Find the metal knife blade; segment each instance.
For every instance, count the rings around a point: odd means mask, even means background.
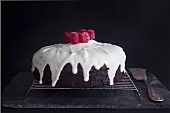
[[[133,77],[137,80],[147,80],[146,69],[140,68],[131,68],[129,69],[132,74]]]

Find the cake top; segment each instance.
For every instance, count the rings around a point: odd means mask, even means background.
[[[42,83],[43,73],[45,66],[48,65],[50,66],[52,81],[52,86],[55,86],[57,82],[59,79],[60,74],[62,70],[67,63],[70,63],[72,66],[72,71],[74,75],[78,72],[77,68],[79,63],[82,67],[83,71],[84,81],[88,81],[89,79],[89,72],[93,66],[98,70],[105,64],[109,69],[108,71],[108,75],[110,80],[110,85],[114,85],[113,81],[116,71],[120,65],[120,71],[123,72],[125,71],[125,64],[126,56],[122,48],[116,45],[114,45],[107,43],[101,43],[91,39],[89,39],[88,42],[83,43],[81,42],[74,44],[67,42],[67,44],[56,44],[48,46],[42,48],[34,54],[32,61],[32,71],[34,71],[35,67],[39,70],[40,76],[40,81],[38,82]]]

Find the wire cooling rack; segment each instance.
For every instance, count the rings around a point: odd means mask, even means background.
[[[27,96],[28,96],[31,90],[59,90],[63,89],[61,90],[76,89],[85,89],[83,90],[90,89],[95,89],[104,90],[102,89],[107,90],[107,89],[110,90],[132,90],[136,91],[141,101],[141,99],[140,94],[137,88],[130,77],[128,73],[126,73],[120,80],[115,82],[114,85],[110,85],[101,87],[96,87],[78,88],[66,87],[68,88],[53,87],[49,85],[39,84],[39,82],[35,80],[33,82],[28,92]]]

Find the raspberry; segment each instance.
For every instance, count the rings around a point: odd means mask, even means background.
[[[79,39],[81,43],[87,43],[90,39],[90,37],[88,33],[86,32],[78,32],[79,36]]]
[[[64,32],[64,41],[65,43],[69,43],[76,44],[80,42],[82,43],[86,43],[90,40],[93,40],[95,38],[95,34],[94,30],[90,29],[89,30],[81,29],[77,32]]]
[[[85,29],[81,29],[78,31],[82,32],[86,32],[86,30]]]
[[[70,38],[70,42],[73,44],[78,44],[79,42],[79,36],[77,32],[69,32]]]
[[[95,34],[94,30],[90,29],[91,30],[87,30],[88,33],[90,37],[90,40],[93,40],[95,38]]]
[[[70,34],[68,32],[64,32],[64,42],[67,43],[65,44],[70,43]]]

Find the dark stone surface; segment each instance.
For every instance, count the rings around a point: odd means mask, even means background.
[[[93,90],[89,89],[89,90],[72,89],[68,90],[32,90],[29,92],[29,89],[34,79],[32,74],[28,72],[23,72],[18,74],[17,74],[10,84],[4,91],[2,97],[2,104],[4,107],[17,108],[95,108],[116,109],[145,109],[166,108],[170,108],[170,93],[160,82],[152,73],[148,72],[147,71],[148,77],[148,79],[151,85],[165,98],[164,102],[153,102],[148,99],[147,95],[147,91],[144,83],[142,82],[137,81],[133,80],[138,89],[141,96],[141,101],[139,98],[136,91],[128,90],[97,90]],[[28,92],[30,93],[29,94],[27,98],[26,97]]]

